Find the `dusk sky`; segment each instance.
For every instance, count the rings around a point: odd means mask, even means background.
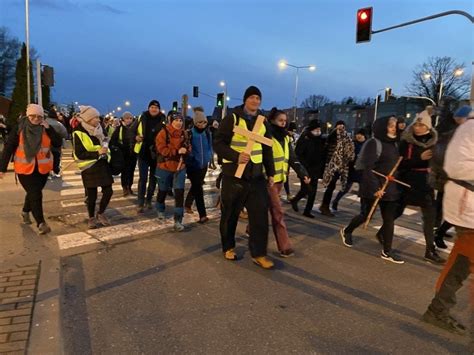
[[[211,114],[216,100],[206,97],[192,98],[192,85],[199,85],[201,90],[214,95],[220,91],[219,81],[226,80],[231,107],[240,104],[244,89],[250,85],[257,85],[263,93],[262,108],[292,107],[295,81],[295,69],[289,68],[283,71],[278,68],[278,61],[283,58],[293,65],[317,65],[316,72],[300,71],[298,103],[311,94],[325,95],[334,100],[349,96],[364,98],[375,96],[377,90],[390,85],[395,95],[406,94],[405,85],[410,82],[413,69],[431,56],[449,56],[467,65],[466,75],[471,75],[473,55],[473,27],[467,18],[458,15],[445,17],[374,35],[370,43],[355,45],[355,21],[357,8],[370,6],[374,8],[373,30],[454,9],[473,13],[473,0],[284,0],[30,0],[30,42],[37,50],[43,63],[55,67],[56,84],[52,92],[53,100],[62,103],[78,102],[95,106],[104,114],[130,99],[132,113],[144,111],[150,99],[158,99],[166,110],[185,93],[189,95],[191,105],[204,105],[207,114]],[[5,26],[22,41],[25,37],[24,0],[0,0],[0,26]]]

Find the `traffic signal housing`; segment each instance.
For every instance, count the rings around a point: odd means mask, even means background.
[[[356,43],[368,42],[371,40],[372,28],[372,20],[373,10],[372,6],[367,8],[362,8],[357,11],[356,28]]]
[[[197,86],[193,86],[193,97],[198,98],[199,96],[199,87]]]
[[[223,108],[224,104],[224,93],[219,93],[217,94],[216,107]]]
[[[172,106],[172,111],[178,111],[178,103],[177,101],[173,101]]]

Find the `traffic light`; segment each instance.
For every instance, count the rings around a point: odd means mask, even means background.
[[[223,108],[224,104],[224,93],[219,93],[217,94],[216,107]]]
[[[198,96],[199,98],[199,87],[197,86],[193,86],[193,97],[197,98]]]
[[[178,103],[177,101],[173,101],[172,106],[172,111],[178,111]]]
[[[390,98],[390,97],[392,94],[392,89],[390,88],[386,88],[385,91],[385,96],[384,101],[387,102]]]
[[[51,87],[54,86],[54,71],[53,67],[47,66],[46,65],[43,67],[43,71],[41,73],[41,77],[42,85],[45,86]]]
[[[357,17],[356,22],[357,20],[356,37],[356,43],[368,42],[371,40],[372,26],[372,16],[373,12],[372,7],[367,8],[362,8],[357,11]]]

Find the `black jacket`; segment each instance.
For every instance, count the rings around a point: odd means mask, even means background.
[[[299,160],[307,170],[311,179],[321,178],[323,174],[325,165],[325,146],[326,140],[321,136],[316,136],[312,135],[310,131],[305,130],[297,141],[296,146],[295,152]]]
[[[132,125],[128,126],[121,125],[115,129],[111,136],[110,145],[119,147],[122,151],[124,155],[129,155],[133,153],[135,142],[135,136],[136,131]],[[120,131],[122,131],[122,141],[120,141]]]
[[[141,149],[137,156],[147,161],[152,162],[151,149],[154,149],[155,145],[155,140],[157,135],[166,124],[166,118],[161,112],[156,116],[152,117],[148,111],[144,111],[138,120],[134,123],[132,127],[132,131],[134,136],[138,135],[138,127],[141,120],[143,123],[143,137],[144,137]]]
[[[246,120],[247,130],[252,130],[254,126],[257,116],[248,116],[243,109],[243,105],[235,108],[224,118],[215,134],[213,145],[214,150],[220,159],[226,159],[233,163],[223,163],[222,168],[223,174],[227,176],[234,176],[238,165],[238,161],[239,153],[230,147],[233,135],[234,121],[234,114],[240,119]],[[255,164],[250,161],[247,164],[241,179],[247,180],[264,177],[263,166],[267,176],[274,176],[275,173],[272,147],[267,146],[262,144],[263,163],[259,164]],[[269,123],[265,122],[266,130],[265,137],[272,139],[269,127]]]
[[[18,125],[11,130],[5,143],[0,162],[0,172],[6,172],[10,161],[13,155],[14,155],[19,144],[19,133],[22,122]],[[60,146],[62,143],[62,138],[51,126],[45,131],[51,140],[51,149],[55,146]]]
[[[387,175],[393,169],[399,158],[399,154],[397,138],[389,138],[387,135],[387,126],[389,117],[377,119],[374,123],[373,128],[374,137],[378,139],[382,144],[382,150],[380,155],[377,159],[377,146],[375,140],[367,141],[364,149],[363,164],[365,168],[361,172],[361,180],[359,190],[359,195],[361,198],[374,199],[374,194],[383,186],[385,179],[373,173],[372,169],[382,174]],[[387,187],[381,200],[386,201],[397,201],[400,197],[400,190],[396,183],[391,182]]]

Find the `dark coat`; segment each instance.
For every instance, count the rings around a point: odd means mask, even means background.
[[[92,188],[102,186],[107,186],[112,185],[114,181],[111,172],[109,164],[105,159],[99,159],[97,162],[87,169],[81,172],[84,188]],[[98,159],[99,155],[98,152],[88,152],[82,143],[77,137],[76,135],[73,135],[73,147],[75,156],[80,160]],[[99,139],[90,135],[80,124],[76,130],[89,135],[94,145],[100,144]]]
[[[454,135],[455,129],[452,130],[439,135],[439,139],[433,149],[433,156],[430,162],[430,168],[429,183],[431,187],[438,191],[443,192],[444,190],[444,186],[448,179],[448,175],[446,173],[443,168],[444,162],[445,153],[448,145],[453,135]]]
[[[135,143],[135,131],[132,125],[128,126],[121,125],[115,129],[111,136],[110,145],[119,147],[122,151],[125,157],[135,153],[133,151]],[[122,132],[122,140],[120,140],[120,132]]]
[[[299,160],[306,169],[311,179],[317,179],[322,177],[325,165],[325,146],[326,140],[321,136],[313,136],[309,130],[305,130],[297,141],[295,152]]]
[[[135,121],[132,127],[133,135],[134,136],[138,135],[138,128],[140,121],[143,121],[143,141],[141,149],[138,154],[139,158],[143,159],[149,163],[156,162],[152,157],[151,150],[155,150],[155,141],[157,135],[166,124],[166,117],[161,113],[154,117],[150,115],[148,111],[145,111],[136,122]]]
[[[397,138],[389,138],[387,135],[387,127],[389,116],[375,120],[373,127],[374,137],[378,139],[382,144],[382,150],[380,155],[377,159],[377,149],[375,140],[371,140],[364,143],[367,145],[364,149],[363,164],[364,168],[361,172],[361,180],[359,190],[359,195],[361,198],[374,199],[374,194],[383,186],[385,179],[373,173],[372,169],[386,175],[393,169],[399,158],[399,152]],[[386,201],[397,201],[400,197],[400,189],[396,183],[389,183],[381,200]]]
[[[412,187],[405,190],[404,197],[406,205],[422,206],[421,207],[431,204],[435,192],[428,182],[430,160],[421,160],[421,154],[425,151],[433,148],[437,141],[438,136],[436,131],[433,128],[428,134],[421,136],[415,136],[413,133],[413,127],[411,126],[404,131],[400,145],[400,155],[404,158],[399,168],[399,179]]]

